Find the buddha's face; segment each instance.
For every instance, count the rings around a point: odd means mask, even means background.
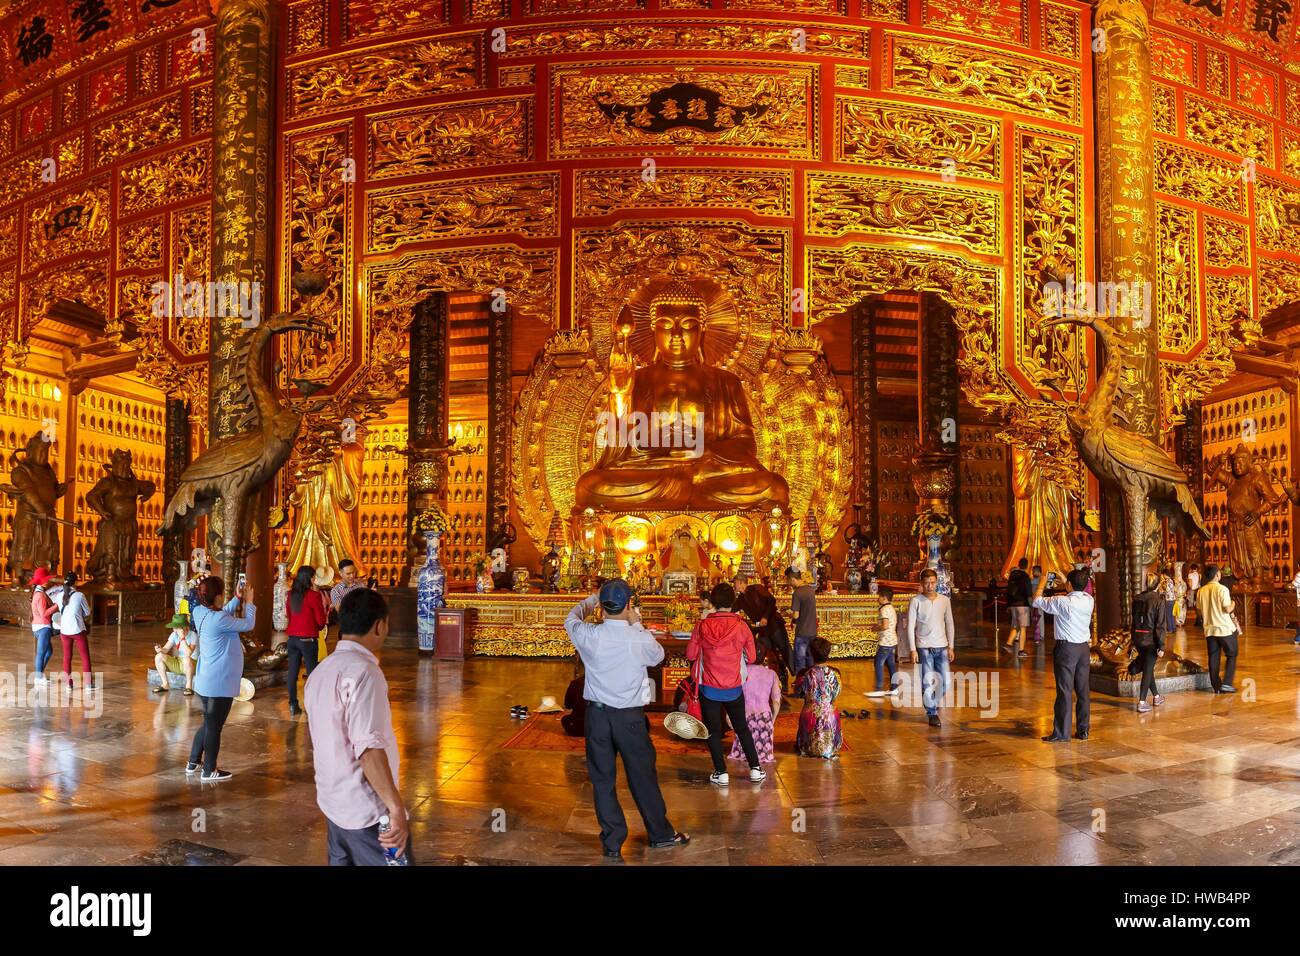
[[[659,304],[654,307],[652,324],[655,340],[657,359],[675,367],[684,367],[696,359],[703,334],[703,320],[700,307],[690,304]]]

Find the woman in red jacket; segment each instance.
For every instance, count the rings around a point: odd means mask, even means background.
[[[303,566],[297,572],[287,601],[289,614],[288,629],[288,687],[290,716],[296,716],[302,713],[298,700],[297,687],[300,662],[305,664],[306,673],[309,678],[317,663],[318,655],[318,639],[321,629],[326,626],[329,606],[326,596],[313,585],[315,574],[313,567]]]
[[[46,589],[50,579],[50,572],[42,567],[34,570],[31,581],[33,587],[31,611],[32,615],[32,628],[36,643],[35,666],[35,684],[42,685],[49,684],[44,673],[52,653],[52,637],[54,633],[53,616],[57,611],[57,607],[47,594]]]
[[[755,648],[752,633],[743,619],[731,610],[735,600],[735,591],[729,583],[719,581],[710,592],[709,601],[715,610],[695,624],[685,654],[689,661],[701,660],[700,703],[704,722],[709,731],[708,743],[714,769],[709,781],[718,786],[729,786],[729,778],[724,761],[722,743],[722,713],[725,709],[750,767],[749,779],[757,783],[765,779],[746,717],[743,689],[746,664],[755,662]]]

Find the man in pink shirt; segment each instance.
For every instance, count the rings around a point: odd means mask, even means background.
[[[398,787],[399,756],[392,724],[387,683],[376,655],[388,635],[387,604],[377,591],[361,588],[346,595],[339,606],[340,636],[336,649],[309,675],[304,692],[314,756],[317,802],[327,819],[329,864],[346,866],[387,865],[386,849],[395,849],[398,857],[411,858],[406,808]],[[388,817],[390,829],[380,834],[380,817]]]

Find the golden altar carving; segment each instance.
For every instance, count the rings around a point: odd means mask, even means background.
[[[447,607],[468,609],[468,653],[478,656],[533,657],[565,657],[574,654],[575,650],[563,628],[563,623],[569,612],[585,595],[581,593],[534,593],[492,592],[487,594],[453,592],[446,595]],[[832,658],[873,657],[876,651],[880,597],[868,594],[820,594],[817,599],[818,633],[832,643]],[[666,626],[665,610],[671,598],[658,595],[647,595],[640,598],[643,623],[650,627]],[[892,600],[901,620],[905,615],[910,593],[898,593]],[[777,598],[785,608],[788,598]]]

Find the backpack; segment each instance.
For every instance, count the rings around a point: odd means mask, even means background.
[[[1148,591],[1136,597],[1132,603],[1131,624],[1131,637],[1133,646],[1143,650],[1153,647],[1155,643],[1155,629],[1158,625],[1163,609],[1163,603],[1158,592]]]

